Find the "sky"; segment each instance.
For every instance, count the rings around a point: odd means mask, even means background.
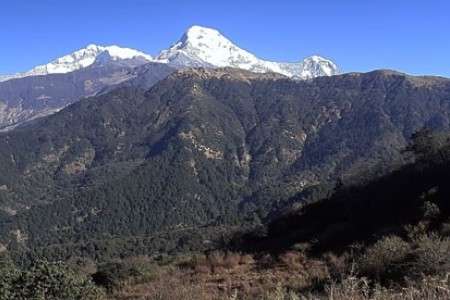
[[[450,0],[385,0],[367,1],[363,0],[267,1],[251,1],[239,0],[215,1],[173,0],[169,1],[119,0],[2,0],[0,7],[0,75],[26,71],[37,65],[46,63],[93,43],[104,46],[113,44],[137,49],[154,56],[161,50],[170,47],[191,25],[200,25],[217,29],[238,46],[265,60],[298,62],[311,55],[320,55],[333,61],[345,72],[364,72],[376,69],[392,69],[414,75],[438,75],[450,77]]]

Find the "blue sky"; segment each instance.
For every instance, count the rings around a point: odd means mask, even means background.
[[[162,49],[167,48],[178,39],[188,27],[195,24],[216,28],[239,46],[266,60],[297,62],[314,53],[333,60],[346,72],[389,68],[412,74],[426,74],[450,76],[450,0],[425,1],[399,0],[356,1],[352,0],[278,1],[234,1],[197,1],[89,0],[3,0],[0,7],[0,75],[28,70],[36,65],[45,63],[93,43],[101,45],[115,44],[135,48],[153,55]]]

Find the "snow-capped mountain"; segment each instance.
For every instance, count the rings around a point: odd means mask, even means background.
[[[105,58],[105,53],[107,58],[113,61],[128,59],[139,59],[145,61],[151,61],[154,59],[149,55],[144,53],[130,48],[123,48],[116,46],[110,46],[104,47],[91,44],[85,48],[64,56],[47,64],[38,66],[25,73],[27,76],[34,75],[39,75],[68,73],[80,69],[87,67],[93,64],[99,56]]]
[[[339,68],[331,61],[319,56],[312,56],[298,63],[276,62],[262,60],[253,54],[237,46],[215,29],[195,25],[189,28],[179,41],[172,45],[169,49],[160,51],[156,58],[137,50],[115,46],[100,46],[91,44],[85,48],[64,56],[44,65],[40,65],[26,72],[9,75],[0,75],[0,82],[15,78],[39,75],[56,74],[62,74],[72,72],[90,66],[96,62],[131,60],[137,65],[149,62],[165,63],[177,66],[217,68],[215,67],[231,67],[259,73],[273,72],[282,74],[295,79],[304,79],[341,74]]]
[[[90,66],[95,62],[99,62],[125,60],[137,60],[143,63],[153,61],[153,58],[149,55],[134,49],[118,47],[114,45],[105,47],[92,44],[84,48],[59,58],[47,64],[37,66],[27,72],[10,75],[0,75],[0,82],[15,78],[52,74],[63,74],[72,72]]]
[[[328,76],[340,74],[341,72],[337,66],[331,61],[319,56],[314,56],[307,58],[299,63],[284,63],[267,61],[260,59],[253,54],[235,45],[217,30],[199,26],[191,26],[178,42],[174,44],[167,50],[161,51],[156,58],[158,61],[187,66],[222,67],[230,67],[237,68],[259,73],[272,72],[280,73],[287,76],[300,79],[305,79],[320,76]]]

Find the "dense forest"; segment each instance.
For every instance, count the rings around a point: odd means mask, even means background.
[[[92,297],[125,299],[130,295],[143,298],[154,294],[166,299],[180,298],[182,293],[208,299],[256,299],[278,293],[288,296],[305,295],[324,297],[330,288],[347,289],[343,273],[358,281],[353,291],[358,294],[366,279],[368,293],[395,293],[402,288],[416,288],[420,280],[438,280],[447,267],[448,196],[449,134],[441,130],[449,127],[450,80],[436,77],[413,77],[389,71],[344,75],[298,82],[275,74],[257,74],[231,69],[191,69],[176,72],[149,89],[124,86],[100,96],[84,99],[51,116],[37,120],[0,136],[0,247],[2,260],[4,299],[32,299],[42,294],[55,295],[64,291],[46,291],[48,285],[70,286],[73,299],[84,299],[83,291],[93,290]],[[199,284],[206,288],[200,291],[192,287]]]
[[[326,197],[338,179],[344,186],[387,173],[406,162],[401,152],[413,132],[425,126],[438,129],[448,127],[449,122],[450,80],[437,77],[413,77],[390,71],[343,75],[297,82],[275,74],[257,74],[231,69],[187,69],[173,74],[147,90],[133,87],[123,87],[100,96],[82,100],[53,115],[0,135],[0,242],[17,260],[28,261],[33,257],[68,259],[82,257],[103,261],[115,257],[126,257],[151,252],[156,256],[168,251],[210,249],[228,238],[221,234],[219,239],[211,239],[218,232],[229,232],[238,227],[248,228],[270,222],[294,202],[292,197],[300,191],[305,198]],[[197,239],[190,238],[192,231],[199,233]]]
[[[354,184],[347,184],[338,179],[325,198],[319,187],[308,193],[301,192],[286,202],[281,213],[265,226],[211,232],[211,237],[221,235],[223,239],[208,250],[187,248],[182,251],[155,256],[151,250],[126,258],[109,260],[101,263],[88,259],[68,259],[67,264],[39,261],[19,266],[6,251],[0,257],[0,269],[4,275],[0,284],[3,299],[40,299],[39,295],[48,295],[46,299],[61,299],[61,295],[67,295],[66,299],[103,299],[107,294],[109,299],[174,299],[180,297],[196,299],[338,299],[441,299],[449,298],[447,274],[450,270],[450,206],[448,202],[450,191],[447,183],[450,179],[450,133],[434,131],[424,128],[412,135],[411,143],[402,151],[406,163],[383,176],[367,178]],[[102,251],[114,251],[115,243],[106,246]],[[190,232],[189,237],[194,238],[196,233]]]

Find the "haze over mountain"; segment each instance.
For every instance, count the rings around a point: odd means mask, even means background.
[[[264,61],[235,45],[217,30],[199,26],[193,26],[186,31],[182,38],[167,50],[162,50],[156,58],[137,50],[115,46],[104,47],[91,44],[85,48],[64,56],[44,65],[38,66],[24,73],[9,75],[0,75],[0,130],[9,130],[23,123],[38,117],[51,114],[67,105],[84,97],[96,95],[101,92],[108,91],[117,85],[128,80],[127,85],[150,88],[149,81],[139,82],[130,80],[143,72],[152,77],[151,82],[155,83],[175,70],[184,67],[201,66],[210,68],[225,67],[232,67],[259,73],[272,72],[279,73],[297,79],[303,79],[340,74],[338,67],[332,62],[318,56],[312,56],[299,63],[283,63]],[[149,63],[154,63],[149,68],[132,69]]]
[[[96,57],[96,62],[87,67],[65,73],[59,73],[37,76],[31,76],[0,82],[0,131],[10,130],[19,125],[39,117],[45,116],[53,113],[82,98],[102,94],[120,85],[140,87],[146,89],[161,79],[177,70],[175,67],[166,64],[154,63],[142,64],[142,59],[131,59],[99,60],[109,52],[104,52]],[[59,68],[56,64],[52,64],[54,70],[62,71],[89,63],[92,59],[93,51],[88,51],[80,55],[81,59],[74,65]]]
[[[275,73],[260,74],[229,68],[214,70],[202,68],[181,70],[169,76],[146,91],[135,87],[119,88],[107,94],[82,100],[51,116],[38,120],[34,123],[0,135],[0,235],[3,244],[11,249],[46,249],[52,245],[67,243],[74,246],[80,241],[149,236],[158,231],[217,223],[232,223],[253,211],[263,218],[270,210],[273,203],[315,184],[334,181],[338,178],[359,178],[361,170],[380,174],[385,164],[401,157],[401,152],[413,132],[423,126],[442,128],[450,124],[450,79],[434,77],[412,77],[396,72],[386,71],[315,78],[307,81],[297,81]]]

